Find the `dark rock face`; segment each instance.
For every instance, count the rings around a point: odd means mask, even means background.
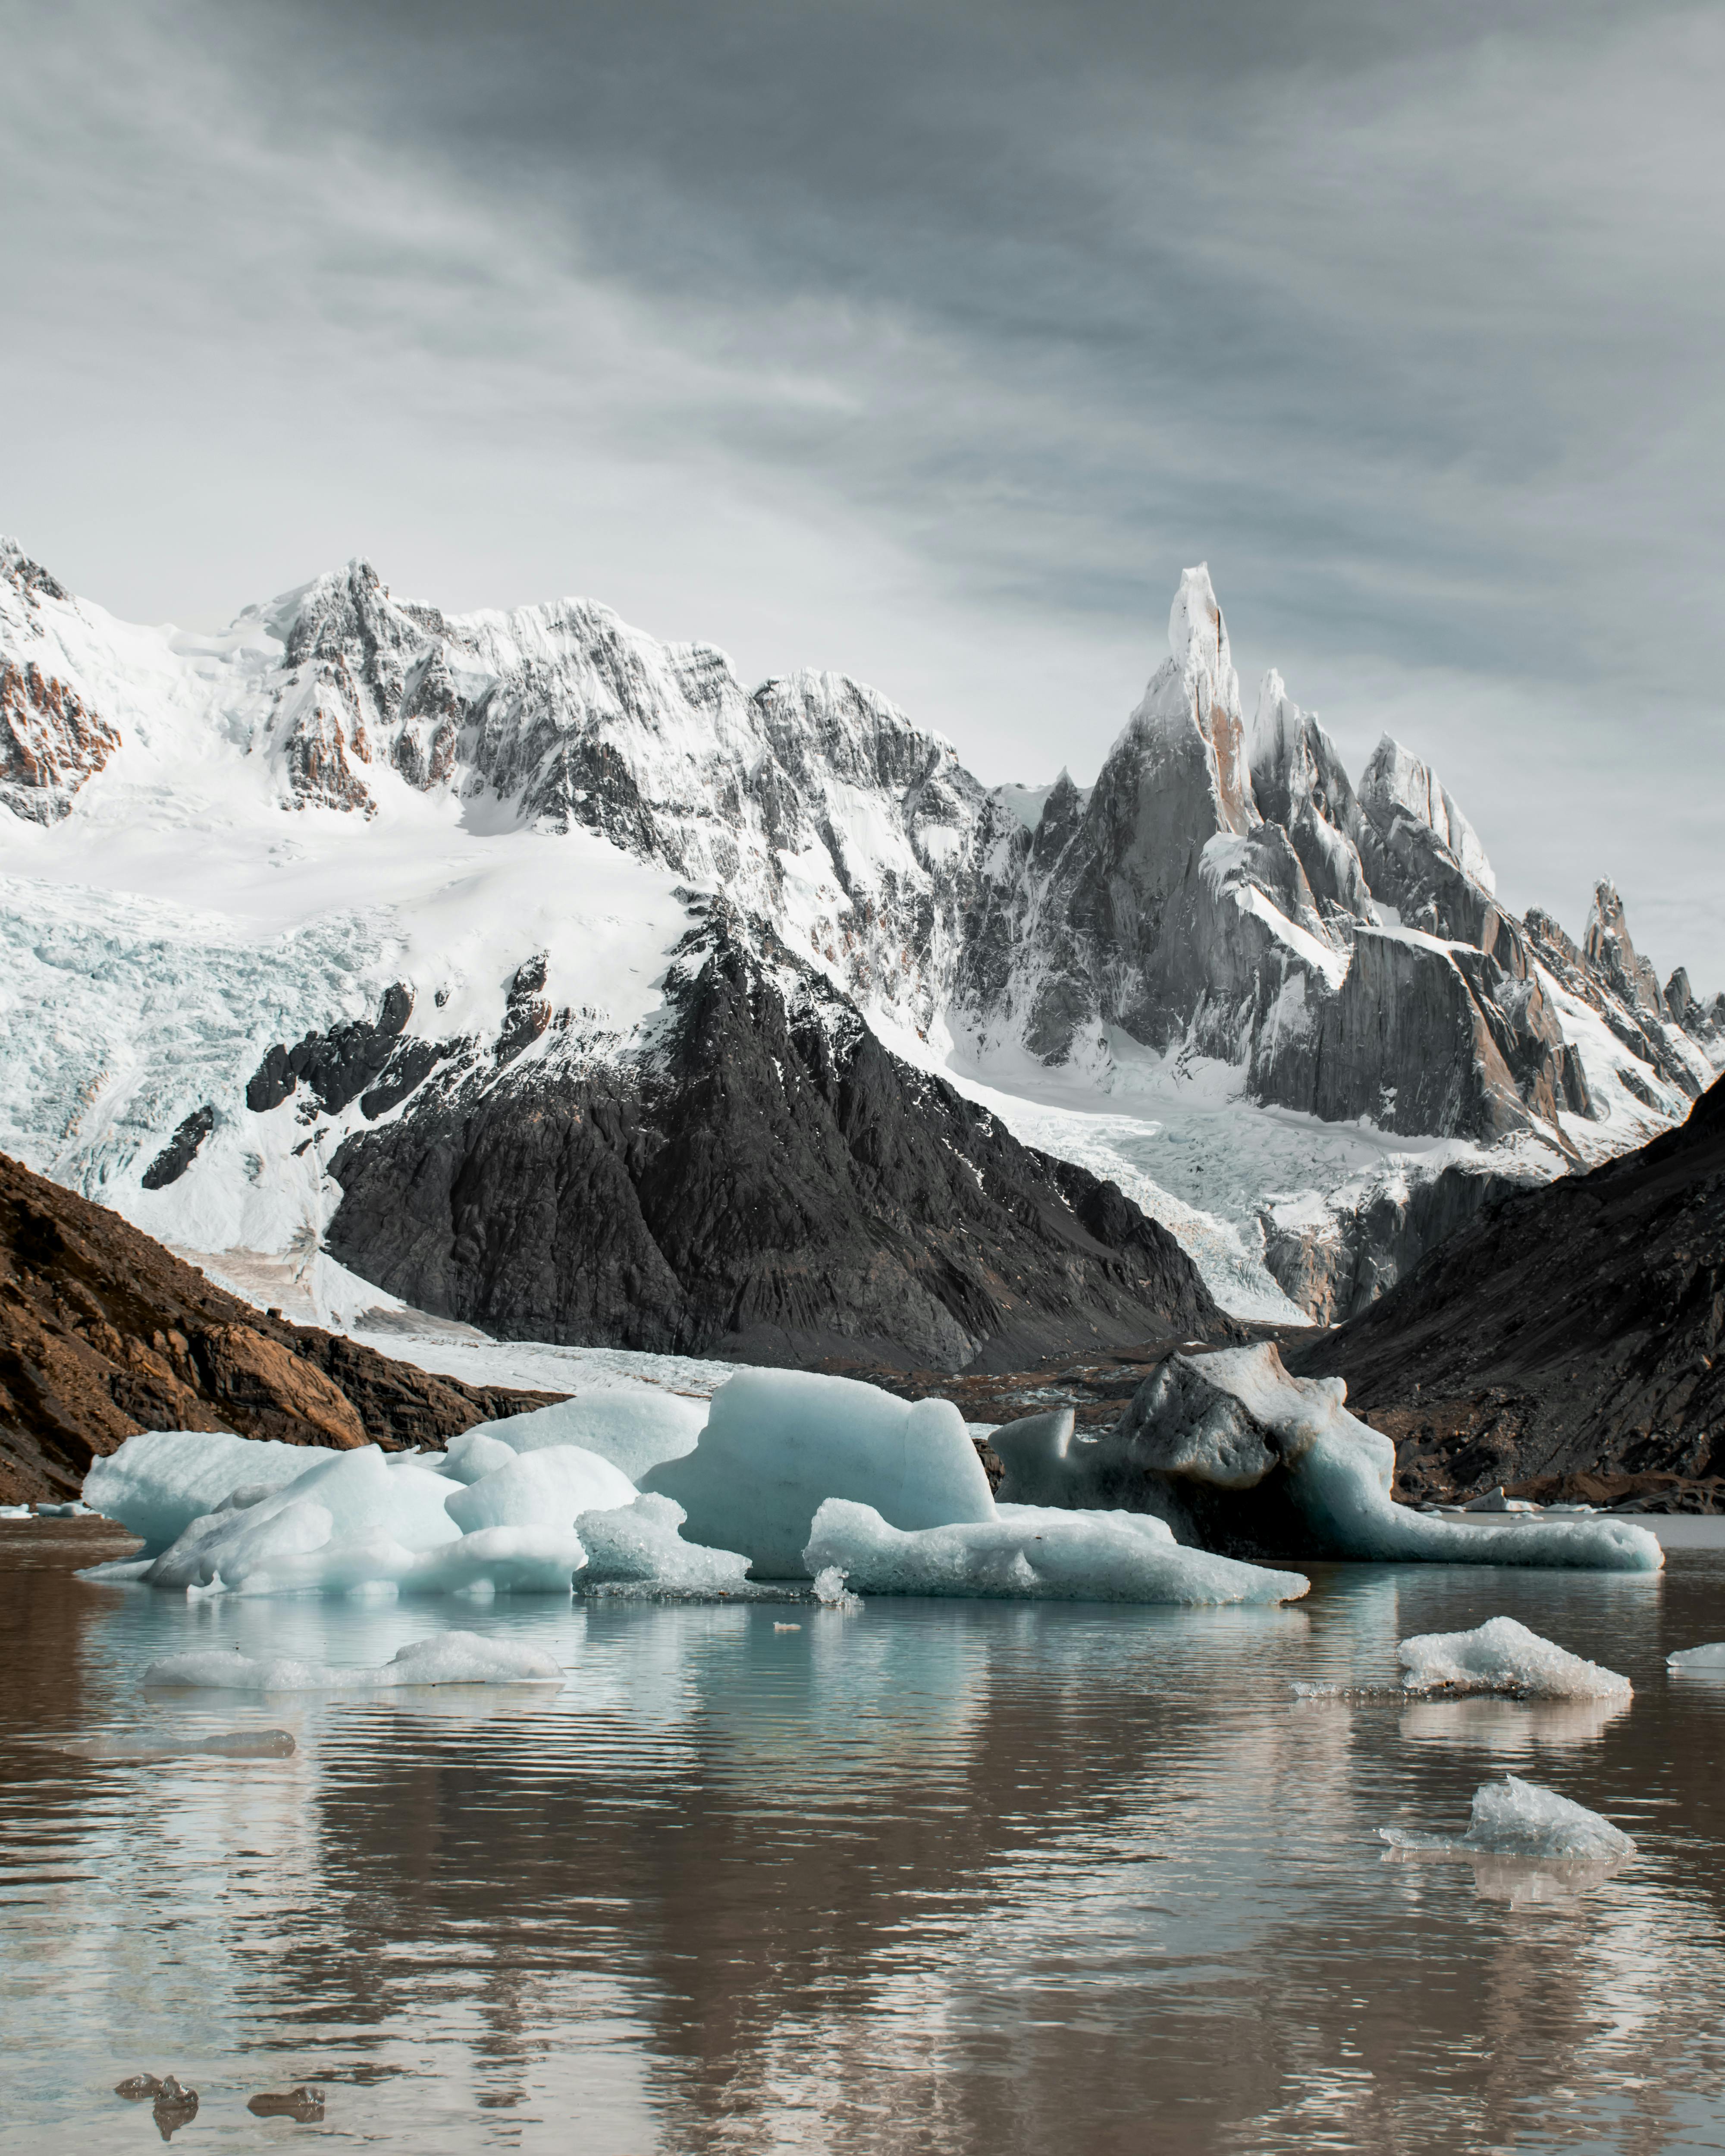
[[[119,1217],[0,1157],[0,1501],[75,1496],[91,1461],[141,1429],[214,1430],[333,1447],[436,1444],[475,1424],[544,1404],[553,1396],[472,1387],[422,1373],[346,1338],[267,1317],[222,1290]]]
[[[1684,1125],[1604,1168],[1492,1203],[1364,1315],[1289,1353],[1289,1365],[1306,1375],[1335,1373],[1348,1378],[1351,1404],[1397,1440],[1400,1477],[1414,1493],[1459,1491],[1562,1476],[1674,1476],[1692,1483],[1725,1475],[1725,1081],[1702,1095]]]
[[[206,1104],[182,1121],[170,1142],[144,1172],[140,1180],[146,1189],[156,1190],[167,1187],[185,1173],[205,1139],[214,1127],[215,1114],[212,1104]]]
[[[851,1006],[770,936],[721,908],[688,938],[668,989],[673,1020],[655,1054],[627,1073],[591,1070],[554,1047],[520,1070],[447,1076],[393,1124],[349,1138],[330,1163],[344,1196],[329,1229],[329,1248],[346,1265],[417,1303],[506,1335],[804,1363],[834,1354],[930,1368],[1012,1367],[1077,1342],[1125,1342],[1152,1332],[1227,1337],[1231,1328],[1182,1250],[1110,1184],[1020,1146],[987,1113],[888,1054]]]
[[[1617,1040],[1679,1096],[1693,1100],[1702,1088],[1684,1035],[1705,1050],[1717,1038],[1697,1006],[1669,1014],[1651,968],[1635,952],[1615,886],[1605,880],[1598,885],[1582,947],[1576,945],[1550,916],[1538,909],[1530,910],[1524,924],[1530,947],[1545,968],[1566,990],[1595,1010]],[[1644,1106],[1657,1103],[1643,1081]],[[1626,1074],[1625,1082],[1634,1086],[1633,1074]]]
[[[1411,1270],[1426,1253],[1461,1229],[1486,1206],[1509,1196],[1523,1187],[1516,1179],[1480,1162],[1447,1163],[1434,1177],[1405,1178],[1371,1189],[1362,1205],[1339,1214],[1331,1210],[1308,1222],[1270,1211],[1265,1216],[1265,1265],[1284,1292],[1319,1325],[1336,1325],[1366,1310]]]
[[[408,985],[398,983],[385,993],[375,1022],[353,1021],[326,1034],[308,1033],[292,1050],[279,1043],[269,1050],[246,1087],[246,1106],[255,1113],[267,1112],[293,1095],[302,1080],[323,1112],[332,1116],[374,1088],[385,1106],[412,1089],[399,1083],[407,1064],[419,1065],[427,1053],[427,1044],[413,1043],[404,1060],[392,1074],[397,1042],[412,1012],[414,998]]]

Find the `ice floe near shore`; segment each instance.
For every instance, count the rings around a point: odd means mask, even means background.
[[[346,1691],[458,1685],[529,1684],[563,1686],[566,1673],[552,1657],[536,1647],[457,1630],[411,1643],[399,1650],[388,1663],[377,1667],[337,1668],[287,1658],[252,1659],[236,1650],[202,1650],[171,1656],[151,1663],[144,1672],[146,1688],[212,1689],[248,1693]]]
[[[1657,1539],[1644,1528],[1601,1518],[1535,1519],[1488,1525],[1432,1518],[1393,1501],[1394,1444],[1346,1410],[1344,1380],[1296,1378],[1285,1369],[1273,1344],[1169,1358],[1139,1387],[1115,1428],[1098,1436],[1075,1434],[1069,1413],[1039,1415],[996,1430],[990,1440],[1006,1466],[1000,1500],[1079,1508],[1124,1505],[1168,1519],[1181,1542],[1249,1558],[1338,1558],[1386,1563],[1440,1563],[1649,1572],[1664,1562]]]
[[[1633,1688],[1628,1678],[1562,1649],[1511,1618],[1499,1616],[1471,1630],[1410,1636],[1397,1646],[1405,1691],[1415,1693],[1499,1693],[1528,1700],[1629,1698]]]

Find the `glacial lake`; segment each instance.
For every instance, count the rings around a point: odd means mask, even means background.
[[[551,2150],[607,2156],[789,2150],[1111,2156],[1111,2153],[1725,2149],[1725,1681],[1666,1675],[1667,1651],[1725,1635],[1725,1549],[1676,1547],[1662,1577],[1317,1566],[1310,1599],[1290,1609],[1216,1612],[876,1599],[852,1615],[805,1607],[214,1599],[89,1585],[73,1569],[120,1548],[110,1530],[56,1522],[0,1525],[0,1976],[5,2066],[0,2148],[59,2151],[160,2147],[151,2110],[112,2093],[127,2075],[173,2072],[202,2094],[177,2147],[266,2150],[319,2139],[400,2151]],[[531,1640],[569,1670],[562,1694],[146,1698],[145,1664],[194,1645],[376,1665],[410,1640],[454,1625]],[[1630,1706],[1295,1697],[1295,1681],[1390,1684],[1397,1637],[1504,1614],[1633,1677]],[[1526,1866],[1395,1861],[1379,1825],[1461,1832],[1475,1788],[1506,1768],[1580,1800],[1636,1836],[1636,1860],[1583,1895]],[[291,1758],[112,1761],[86,1756],[100,1743],[267,1728],[293,1733]],[[326,2092],[322,2124],[253,2118],[248,2097],[310,2080]]]

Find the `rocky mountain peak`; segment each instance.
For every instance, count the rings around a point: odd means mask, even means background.
[[[1495,875],[1476,832],[1434,770],[1387,734],[1382,736],[1362,775],[1358,791],[1363,808],[1379,831],[1386,835],[1399,818],[1409,818],[1425,826],[1447,849],[1463,875],[1488,895],[1496,892]]]
[[[65,588],[40,564],[30,557],[17,539],[0,534],[0,577],[4,577],[26,605],[34,609],[42,597],[66,603],[70,598]]]
[[[1185,680],[1205,679],[1212,700],[1236,711],[1239,708],[1238,680],[1232,665],[1226,623],[1205,562],[1185,569],[1170,613],[1169,639],[1171,660]]]
[[[1622,900],[1610,878],[1599,880],[1584,932],[1583,948],[1586,961],[1599,970],[1637,1014],[1662,1019],[1666,1014],[1666,1004],[1653,966],[1637,953],[1630,934]]]

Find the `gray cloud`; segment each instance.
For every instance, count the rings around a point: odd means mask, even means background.
[[[1158,654],[1167,598],[1183,562],[1209,558],[1245,662],[1277,665],[1358,760],[1385,724],[1435,758],[1481,827],[1512,898],[1552,904],[1578,928],[1593,872],[1615,872],[1654,956],[1725,982],[1725,906],[1715,865],[1721,720],[1715,679],[1725,291],[1714,272],[1725,169],[1714,151],[1725,22],[1707,8],[1508,5],[1395,9],[1348,0],[1203,6],[616,5],[236,4],[0,15],[26,95],[11,151],[6,290],[32,335],[8,362],[28,423],[1,513],[84,588],[123,611],[213,615],[361,547],[400,586],[458,606],[585,588],[657,631],[725,642],[747,672],[813,662],[860,671],[949,733],[985,776],[1094,767]]]

